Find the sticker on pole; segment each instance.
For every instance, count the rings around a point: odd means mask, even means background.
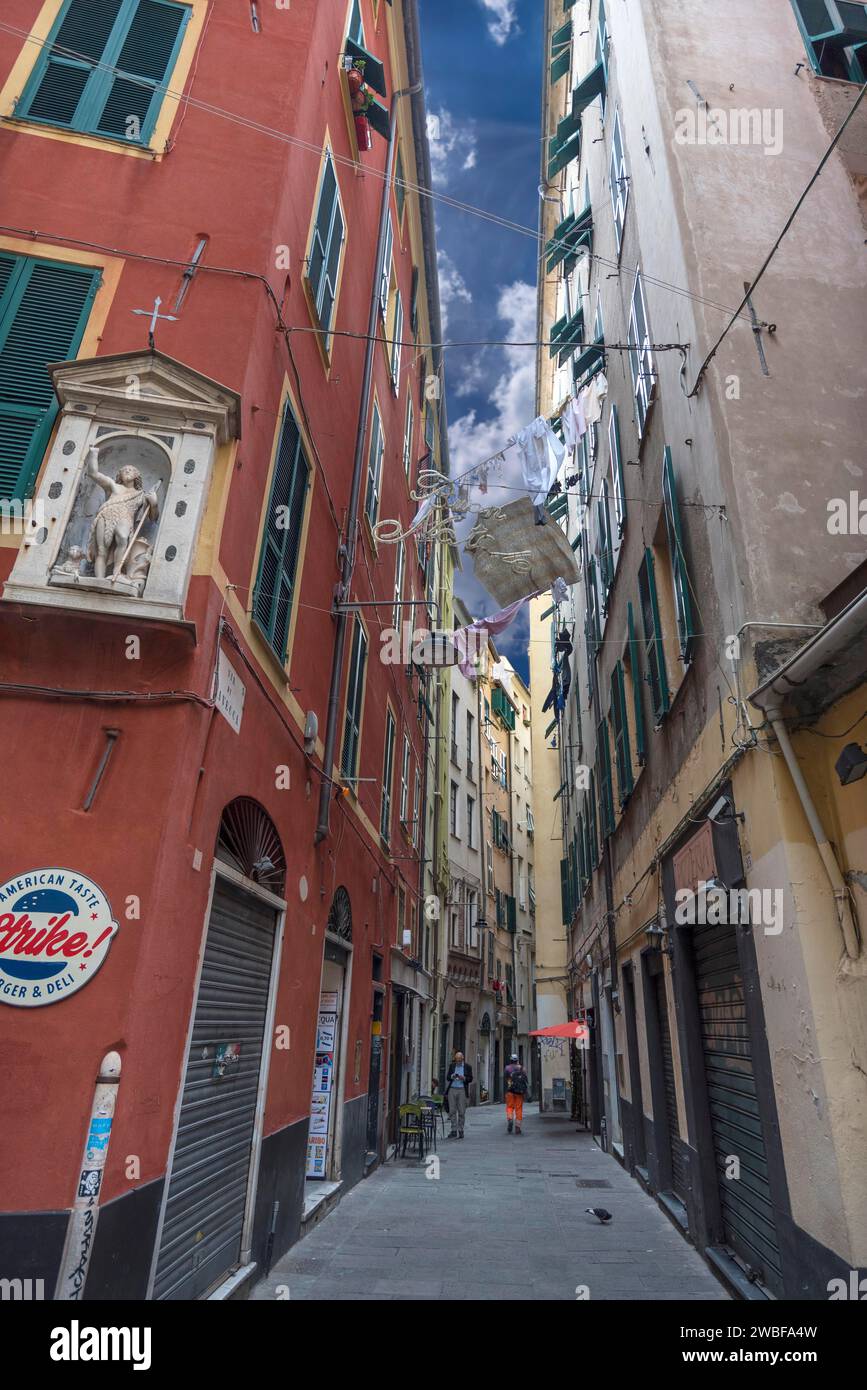
[[[46,868],[27,872],[0,885],[0,1002],[24,1008],[59,1002],[87,984],[102,964],[119,925],[112,918],[110,903],[100,888],[90,879],[66,869]]]

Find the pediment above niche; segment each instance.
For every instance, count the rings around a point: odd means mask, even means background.
[[[48,369],[61,405],[70,413],[83,406],[88,413],[105,413],[128,422],[178,426],[183,423],[192,428],[210,427],[221,444],[241,437],[241,400],[237,393],[158,351],[142,351],[50,364]]]

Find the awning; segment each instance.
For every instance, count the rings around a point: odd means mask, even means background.
[[[589,1028],[585,1021],[576,1020],[551,1026],[542,1029],[530,1031],[529,1036],[540,1037],[548,1037],[577,1039],[586,1039],[589,1035]]]
[[[572,100],[572,116],[580,116],[589,104],[606,91],[606,80],[603,61],[600,61],[574,89]]]
[[[364,79],[367,85],[384,97],[388,94],[385,79],[384,66],[380,60],[351,39],[346,37],[344,52],[355,61],[364,61]]]

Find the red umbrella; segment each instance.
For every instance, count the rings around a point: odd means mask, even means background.
[[[585,1039],[589,1034],[588,1025],[583,1021],[575,1020],[532,1031],[528,1036],[553,1037],[575,1039]]]

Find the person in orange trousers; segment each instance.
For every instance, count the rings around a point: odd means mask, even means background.
[[[510,1061],[504,1072],[507,1128],[507,1132],[512,1133],[513,1127],[517,1134],[522,1134],[523,1104],[525,1095],[528,1089],[529,1083],[526,1071],[519,1061],[517,1054],[512,1054]]]

